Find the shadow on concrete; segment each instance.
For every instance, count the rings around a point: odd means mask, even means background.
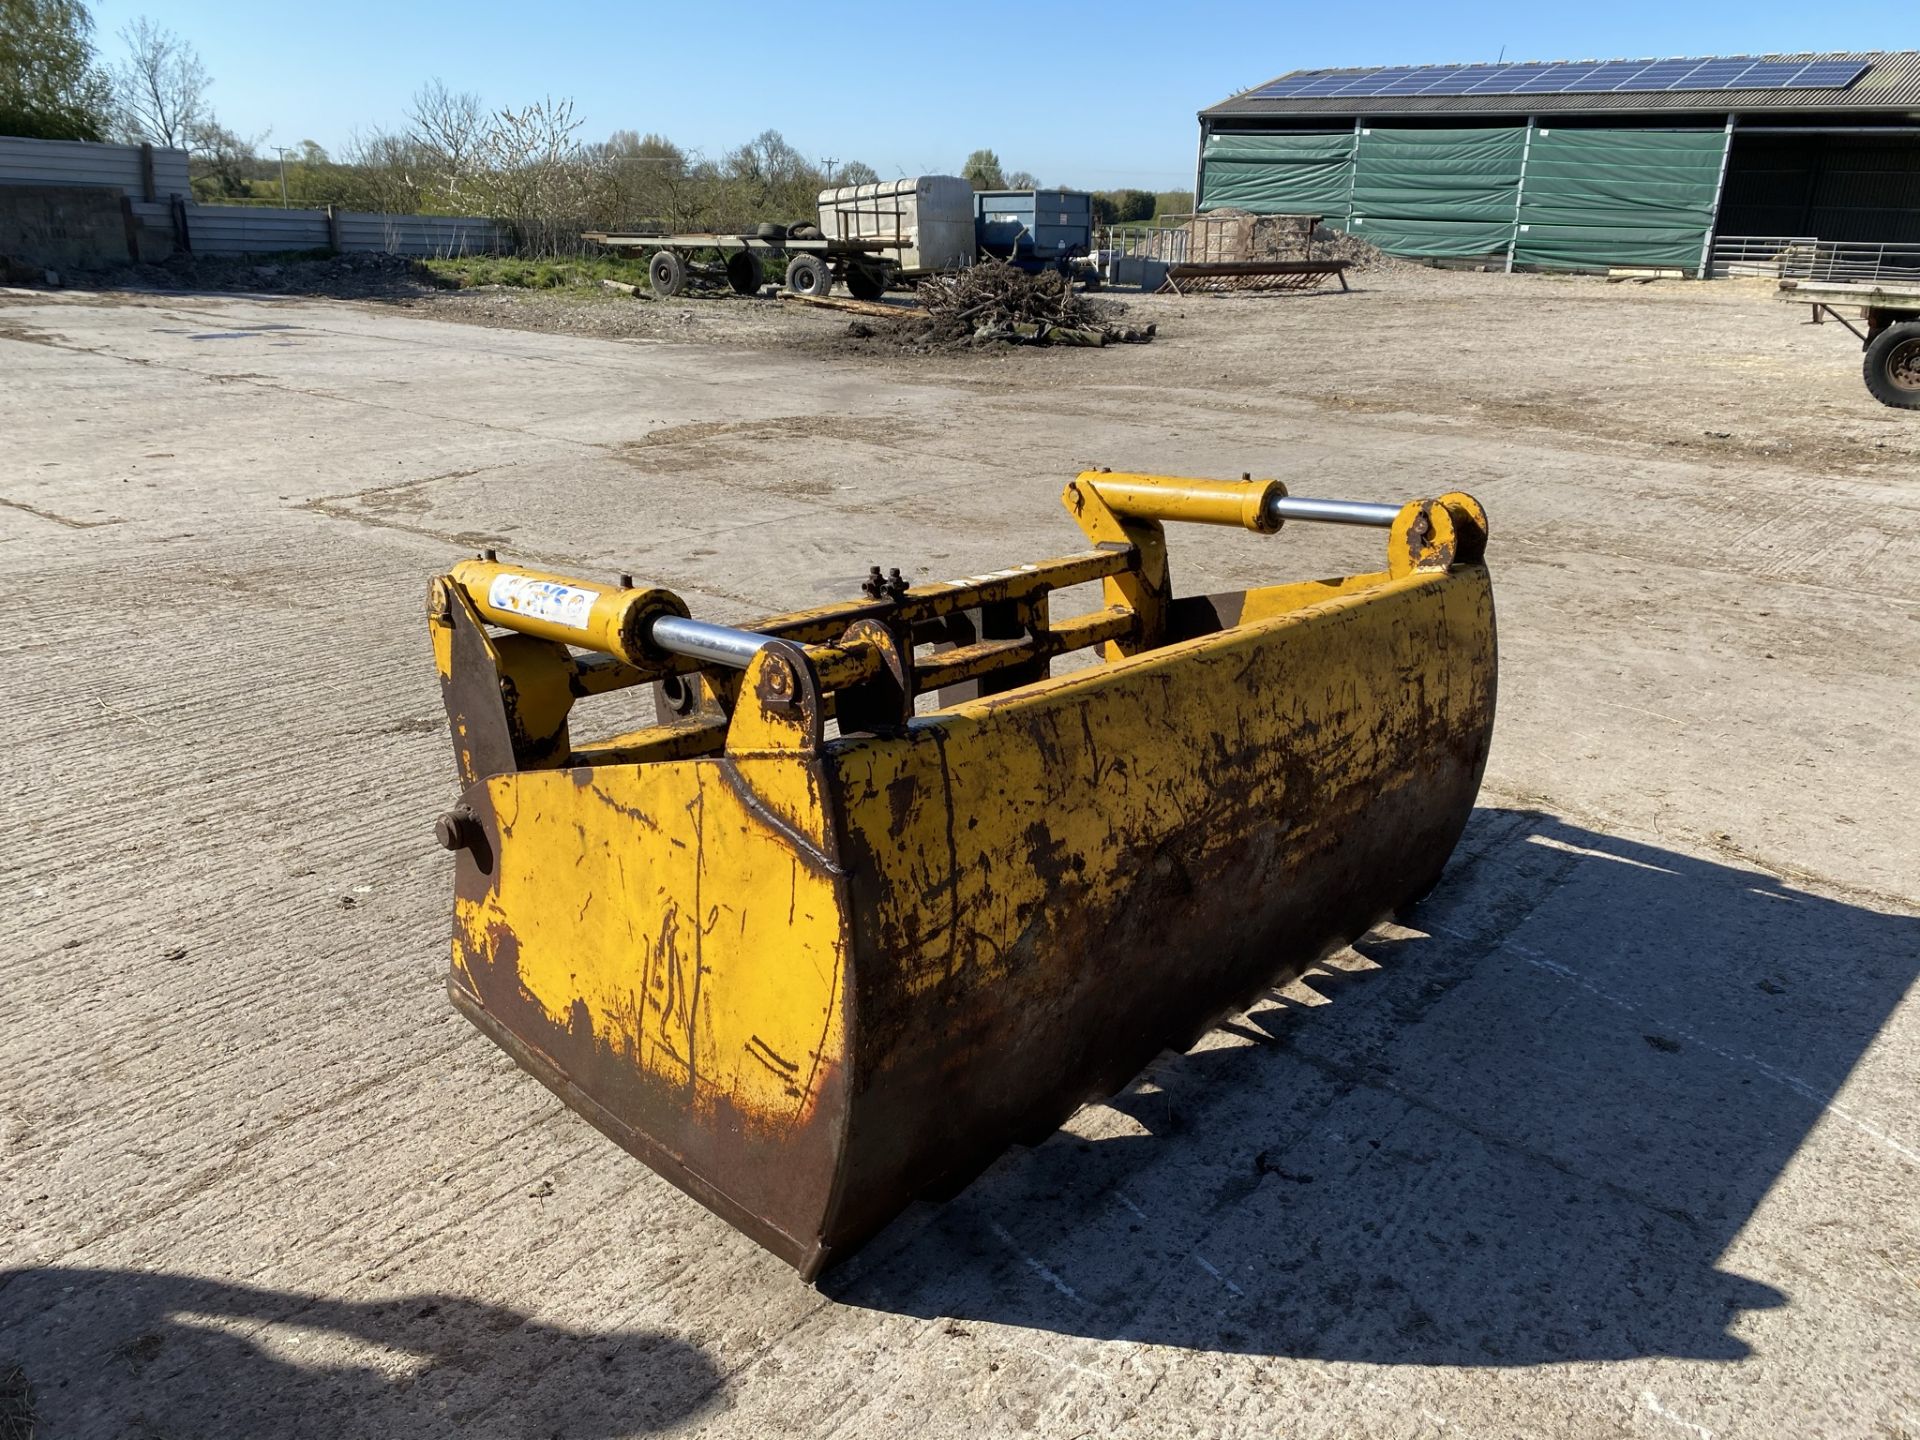
[[[1403,927],[1386,927],[1228,1024],[1034,1150],[1015,1150],[946,1207],[917,1207],[822,1286],[843,1303],[924,1317],[976,1318],[1064,1333],[1231,1352],[1406,1364],[1513,1365],[1650,1356],[1737,1360],[1749,1349],[1729,1328],[1745,1311],[1792,1304],[1791,1296],[1721,1268],[1720,1258],[1818,1123],[1827,1166],[1846,1165],[1853,1194],[1866,1199],[1877,1167],[1890,1204],[1912,1180],[1916,1140],[1828,1105],[1920,971],[1920,920],[1805,894],[1767,875],[1594,833],[1537,812],[1478,810],[1445,881]]]
[[[17,1365],[32,1388],[33,1433],[50,1436],[287,1437],[487,1435],[589,1437],[643,1434],[666,1429],[701,1411],[717,1393],[720,1375],[703,1351],[648,1331],[581,1332],[537,1322],[514,1310],[447,1295],[418,1294],[376,1302],[349,1302],[162,1273],[50,1267],[0,1272],[0,1372]],[[17,1422],[23,1401],[17,1385],[5,1400]]]

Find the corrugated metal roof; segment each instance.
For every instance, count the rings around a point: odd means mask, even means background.
[[[1742,57],[1770,61],[1856,60],[1871,66],[1851,87],[1832,89],[1501,95],[1406,96],[1258,99],[1249,90],[1201,112],[1201,118],[1276,118],[1329,119],[1406,115],[1464,117],[1587,114],[1767,114],[1821,112],[1856,114],[1920,113],[1920,51],[1898,52],[1830,52]],[[1359,67],[1327,74],[1365,75],[1375,67]]]

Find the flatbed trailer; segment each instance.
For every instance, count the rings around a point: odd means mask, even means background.
[[[1785,303],[1809,305],[1816,325],[1829,315],[1861,340],[1864,351],[1863,368],[1866,387],[1882,403],[1897,408],[1920,409],[1920,281],[1846,283],[1782,279],[1777,297]],[[1864,322],[1864,331],[1840,312],[1844,309],[1858,311]]]
[[[588,232],[582,237],[606,248],[647,256],[649,284],[656,297],[667,300],[683,292],[694,276],[722,277],[739,294],[755,294],[765,283],[765,258],[778,257],[787,260],[786,287],[797,294],[814,298],[827,296],[836,280],[858,299],[877,300],[893,280],[906,273],[899,263],[908,241],[884,237],[849,238],[824,236],[813,226],[797,227],[804,233],[792,234],[777,225],[760,232],[735,234],[698,232],[656,234]]]

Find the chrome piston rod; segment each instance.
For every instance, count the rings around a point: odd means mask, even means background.
[[[1391,526],[1403,507],[1399,505],[1345,500],[1289,496],[1280,496],[1269,503],[1268,513],[1282,521],[1290,520],[1387,528]]]
[[[753,658],[773,637],[759,633],[696,620],[665,616],[652,621],[648,634],[652,644],[670,653],[736,669],[745,669]]]

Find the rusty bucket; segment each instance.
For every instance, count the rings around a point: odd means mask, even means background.
[[[1090,548],[959,582],[911,585],[875,573],[862,599],[733,629],[696,620],[670,591],[547,575],[483,558],[458,564],[431,585],[430,623],[464,794],[437,829],[457,859],[450,995],[472,1021],[606,1135],[810,1278],[853,1251],[919,1194],[961,1186],[1013,1140],[1043,1133],[1260,992],[1351,940],[1436,882],[1475,801],[1493,722],[1496,657],[1484,511],[1463,493],[1394,506],[1289,497],[1281,484],[1096,473],[1080,475],[1065,494]],[[1277,532],[1287,523],[1373,524],[1387,533],[1385,567],[1377,572],[1180,599],[1171,594],[1163,525],[1183,520]],[[572,733],[576,701],[651,684],[656,723],[593,740]],[[1050,592],[1099,580],[1105,603],[1086,615],[1050,616]],[[1053,676],[1054,660],[1080,650],[1098,660]]]

